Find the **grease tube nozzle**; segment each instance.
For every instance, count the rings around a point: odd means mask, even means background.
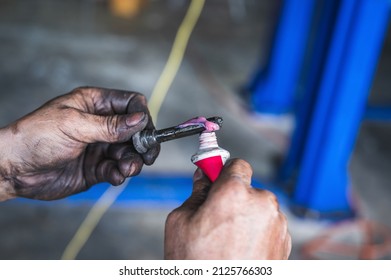
[[[145,153],[147,150],[156,146],[160,143],[180,138],[197,134],[203,132],[206,128],[205,124],[201,122],[189,122],[183,124],[159,130],[144,130],[133,135],[132,140],[135,148],[137,152],[141,153]],[[222,126],[223,120],[221,117],[213,117],[205,119],[216,124],[220,127]]]
[[[217,139],[215,132],[203,132],[199,137],[199,144],[200,142],[199,150],[191,158],[192,163],[199,167],[212,182],[216,180],[220,173],[225,163],[230,157],[230,153],[226,150],[218,146]]]

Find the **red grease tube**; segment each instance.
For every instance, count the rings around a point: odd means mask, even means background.
[[[227,150],[223,149],[218,146],[217,140],[215,132],[209,132],[206,130],[200,134],[199,139],[200,146],[198,152],[191,157],[191,161],[203,171],[213,183],[216,180],[220,173],[225,163],[229,158],[230,154]]]
[[[217,141],[216,135],[214,131],[219,130],[220,126],[215,123],[209,121],[204,117],[197,117],[189,120],[179,126],[185,126],[197,123],[202,124],[206,129],[200,134],[199,139],[200,146],[198,152],[192,156],[191,161],[203,171],[213,183],[216,180],[220,173],[225,163],[230,156],[229,152],[219,147]]]

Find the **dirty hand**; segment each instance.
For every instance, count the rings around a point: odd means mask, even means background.
[[[150,165],[154,162],[160,151],[160,147],[153,148],[143,154],[137,153],[130,140],[133,134],[146,128],[150,129],[154,128],[147,106],[145,97],[139,93],[99,88],[85,88],[76,88],[71,92],[50,101],[35,111],[4,128],[0,129],[0,200],[4,200],[14,197],[23,197],[44,200],[58,199],[86,190],[93,185],[99,182],[108,182],[114,185],[120,185],[127,177],[137,175],[144,164]]]
[[[287,228],[287,221],[285,217],[280,211],[276,197],[269,191],[252,188],[251,183],[252,170],[248,163],[240,159],[236,159],[226,164],[217,180],[212,184],[199,169],[195,173],[192,195],[185,201],[183,205],[171,212],[167,218],[165,232],[165,259],[287,259],[291,249],[291,238]]]

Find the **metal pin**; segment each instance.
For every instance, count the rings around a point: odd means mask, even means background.
[[[193,135],[198,134],[205,130],[205,126],[201,123],[196,123],[191,125],[183,126],[179,125],[159,130],[144,130],[135,134],[132,138],[135,149],[140,153],[145,153],[148,149],[152,148],[160,143],[189,136]],[[217,124],[221,127],[224,120],[220,117],[212,117],[206,119]]]

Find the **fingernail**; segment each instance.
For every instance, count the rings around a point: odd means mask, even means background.
[[[134,163],[131,163],[129,167],[129,173],[127,173],[131,176],[135,173],[136,169],[136,167]]]
[[[143,112],[136,112],[126,117],[126,125],[130,127],[132,127],[138,124],[144,120],[146,116],[147,115]]]

